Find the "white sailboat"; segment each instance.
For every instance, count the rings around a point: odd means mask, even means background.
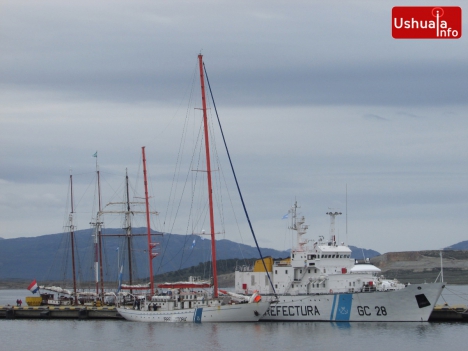
[[[207,111],[205,95],[205,82],[202,55],[198,55],[202,98],[202,103],[207,175],[211,242],[213,286],[212,294],[196,288],[203,287],[203,283],[193,279],[188,282],[181,282],[163,286],[168,289],[164,295],[154,296],[154,290],[152,260],[156,255],[152,251],[156,244],[151,242],[150,229],[148,196],[146,174],[146,164],[144,147],[142,147],[145,183],[145,192],[147,211],[148,245],[148,250],[150,266],[150,276],[151,300],[144,297],[136,302],[133,307],[121,307],[117,308],[120,315],[129,321],[152,322],[192,322],[196,323],[213,322],[251,322],[258,321],[268,309],[270,302],[263,301],[258,293],[254,292],[251,296],[233,296],[227,293],[219,296],[216,263],[216,246],[213,207],[211,174],[210,151],[208,134]]]
[[[298,207],[296,203],[289,212],[292,222],[290,228],[297,233],[297,246],[291,250],[290,258],[279,260],[267,259],[267,269],[273,281],[273,287],[265,280],[266,274],[264,266],[258,262],[252,267],[239,267],[235,273],[235,293],[247,294],[253,291],[259,291],[265,299],[276,300],[270,307],[261,320],[273,321],[427,321],[445,285],[441,282],[418,284],[405,284],[379,276],[380,269],[367,262],[358,265],[351,255],[351,249],[343,243],[337,242],[335,234],[335,217],[342,213],[331,210],[326,214],[330,216],[330,234],[328,240],[322,236],[311,244],[304,237],[308,228],[302,215],[299,219],[296,213]]]

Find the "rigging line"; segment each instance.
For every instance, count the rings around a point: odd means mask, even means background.
[[[241,241],[242,244],[244,244],[243,238],[236,212],[235,213],[233,202],[231,195],[229,191],[227,191],[227,195],[231,205],[232,211],[235,221],[236,225]],[[242,258],[245,262],[246,258],[242,250],[240,247],[240,243],[236,243],[239,249],[240,254],[242,255]],[[227,188],[227,183],[224,171],[221,170],[222,179],[223,179],[225,186],[226,190]]]
[[[76,210],[79,206],[84,197],[93,183],[95,178],[93,177],[88,184],[88,185],[85,190],[82,194],[78,201],[74,201],[75,207],[74,212],[77,213],[78,211]]]
[[[176,216],[172,217],[172,213],[175,207],[175,198],[174,200],[174,204],[171,209],[171,213],[170,218],[172,218],[172,224],[170,227],[169,233],[172,233],[181,206],[183,195],[188,182],[188,178],[190,174],[190,166],[189,170],[186,175],[184,185],[182,189],[182,193],[177,206],[175,215]],[[177,160],[176,168],[174,172],[173,179],[173,183],[171,187],[171,192],[172,194],[173,184],[175,183],[174,179],[176,178],[176,174],[180,174],[181,163]],[[161,262],[162,262],[166,253],[169,245],[169,241],[173,238],[169,235],[161,255]],[[171,200],[173,199],[169,198],[167,207],[169,208]],[[185,138],[182,138],[181,143],[185,144]],[[170,262],[176,259],[172,257],[168,260]],[[177,189],[177,185],[174,191],[174,199]],[[162,263],[161,267],[157,269],[157,274],[162,268]],[[186,128],[184,128],[183,135],[187,134],[186,133]],[[180,153],[181,147],[179,147],[179,151],[178,160],[179,160]],[[193,159],[192,155],[192,162],[189,164],[192,165]],[[179,171],[176,169],[179,168]],[[188,120],[186,117],[186,121]],[[185,127],[186,123],[184,126]]]
[[[224,135],[219,117],[214,99],[209,81],[205,65],[204,66],[204,62],[203,65],[208,85],[209,89],[216,115],[222,137],[225,147],[229,161],[233,174],[238,191],[248,223],[259,253],[266,273],[270,282],[272,288],[276,297],[276,292],[272,281],[269,273],[266,266],[264,259],[258,244],[253,228],[248,214],[242,194],[240,188],[234,169],[233,165]]]
[[[193,92],[194,86],[193,82],[197,77],[196,72],[197,74],[198,62],[196,62],[193,72],[192,80],[192,84],[190,84],[190,86],[186,88],[186,92],[184,92],[183,96],[180,100],[180,102],[176,110],[172,116],[170,121],[167,123],[165,127],[161,128],[161,133],[160,131],[159,135],[164,135],[167,129],[171,123],[175,118],[175,117],[178,113],[179,109],[181,109],[181,106],[184,100],[185,100],[185,96],[188,94],[187,91],[190,90],[189,95],[189,100],[191,99]]]
[[[188,182],[188,180],[190,176],[194,158],[196,150],[196,148],[195,147],[192,153],[191,162],[190,162],[188,171],[187,171],[184,184],[182,188],[182,191],[177,208],[170,231],[172,233],[173,229],[175,225],[176,219],[182,204],[183,195],[184,195]],[[202,132],[202,128],[200,128],[199,131],[197,140],[200,140],[200,136]],[[163,254],[163,258],[166,252],[169,242],[168,242],[165,249]],[[191,216],[192,211],[192,207],[190,209],[190,216]],[[190,221],[190,217],[189,218],[187,227],[188,226],[189,226]],[[192,189],[192,196],[193,194],[193,187]],[[192,206],[193,205],[193,201],[191,205]],[[170,237],[169,237],[168,241],[169,241]]]
[[[216,199],[215,201],[219,219],[223,234],[225,232],[225,221],[223,200],[223,196],[221,184],[221,177],[217,175],[214,178],[216,186],[217,191],[213,192]],[[221,164],[217,147],[216,138],[214,131],[214,123],[212,117],[208,120],[211,122],[210,127],[211,133],[210,133],[212,149],[212,155],[213,153],[216,163],[218,172],[222,172]],[[222,236],[225,237],[225,234]]]
[[[189,100],[185,114],[185,118],[179,143],[179,147],[176,161],[176,165],[174,170],[168,202],[166,208],[164,220],[164,224],[166,223],[166,219],[172,218],[172,214],[174,210],[173,207],[175,203],[175,196],[177,189],[178,182],[175,181],[179,174],[181,169],[182,165],[181,159],[182,151],[185,145],[187,129],[187,125],[189,120],[190,110],[190,106],[192,106],[194,88],[194,84],[196,76],[196,65],[192,77],[191,92],[190,90]],[[166,231],[165,226],[162,231]],[[174,184],[176,185],[174,190]],[[169,212],[169,207],[171,209]]]

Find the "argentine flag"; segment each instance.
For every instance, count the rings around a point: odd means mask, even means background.
[[[27,289],[31,291],[34,295],[39,289],[36,281],[35,278],[28,287]]]

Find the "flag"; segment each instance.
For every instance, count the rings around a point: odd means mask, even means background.
[[[287,219],[288,218],[288,214],[286,214],[281,218],[283,219]]]
[[[123,269],[123,265],[121,265],[118,281],[118,288],[117,293],[120,292],[122,283]]]
[[[27,289],[31,291],[34,295],[39,289],[36,281],[35,278],[28,287]]]
[[[97,157],[97,150],[93,155],[93,157]]]
[[[196,243],[196,239],[194,239],[191,246],[191,249],[193,249]]]

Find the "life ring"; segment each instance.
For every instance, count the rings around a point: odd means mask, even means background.
[[[331,290],[330,288],[329,293],[332,294],[333,292],[332,288]]]

